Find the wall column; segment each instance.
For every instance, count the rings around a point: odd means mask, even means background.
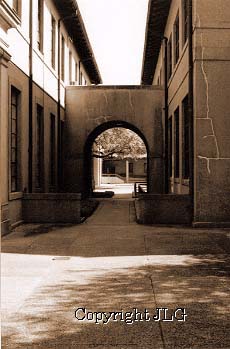
[[[126,183],[130,182],[129,181],[129,162],[130,161],[126,160]]]
[[[9,216],[8,198],[9,192],[9,185],[8,172],[9,162],[8,155],[9,157],[8,140],[9,130],[8,115],[9,111],[8,110],[8,63],[10,59],[10,56],[4,49],[0,47],[0,128],[1,132],[0,137],[0,152],[1,150],[0,159],[0,174],[1,182],[0,180],[1,218],[1,231],[2,235],[8,234],[10,225]]]

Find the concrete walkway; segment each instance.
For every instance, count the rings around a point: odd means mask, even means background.
[[[222,229],[216,230],[198,230],[182,227],[161,227],[143,226],[135,224],[135,214],[132,200],[107,199],[102,201],[93,216],[80,225],[60,227],[24,225],[2,239],[2,307],[3,313],[2,336],[3,348],[67,348],[98,348],[102,349],[119,348],[192,348],[209,349],[230,348],[230,305],[229,283],[230,265],[229,261],[230,231]],[[168,320],[177,308],[184,308],[187,316],[185,322],[179,320],[183,317],[179,310],[174,321],[156,321],[152,318],[157,308],[169,308],[165,313]],[[86,310],[78,310],[76,319],[75,312],[79,307]],[[161,309],[161,320],[165,319]],[[112,312],[122,312],[115,316]]]

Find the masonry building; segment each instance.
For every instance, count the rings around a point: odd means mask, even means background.
[[[192,199],[193,213],[192,221],[195,225],[230,222],[230,119],[229,115],[230,99],[230,9],[228,1],[222,0],[150,0],[148,14],[142,72],[142,85],[160,85],[164,87],[164,104],[162,118],[162,122],[164,129],[165,185],[165,191],[169,193],[184,194],[190,194]]]
[[[34,192],[56,192],[61,188],[62,174],[62,138],[65,121],[65,85],[85,85],[102,83],[100,75],[78,6],[74,0],[27,0],[2,0],[0,4],[0,98],[1,132],[1,226],[3,234],[22,220],[22,201],[23,193]]]

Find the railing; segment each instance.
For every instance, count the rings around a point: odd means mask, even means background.
[[[147,193],[147,182],[145,181],[141,181],[139,182],[135,182],[134,187],[135,198],[138,194],[139,193]]]

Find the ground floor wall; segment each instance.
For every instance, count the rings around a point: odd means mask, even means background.
[[[196,135],[195,142],[195,153],[194,200],[195,204],[194,211],[194,221],[197,225],[201,224],[230,223],[230,119],[229,115],[230,99],[230,84],[229,80],[230,66],[230,50],[229,46],[230,30],[224,29],[221,30],[206,29],[196,31],[197,45],[205,44],[203,52],[197,49],[197,53],[194,64],[194,106],[195,128]]]
[[[1,66],[1,91],[1,107],[4,112],[1,112],[1,220],[2,234],[8,233],[9,229],[22,221],[22,202],[23,194],[29,191],[29,151],[32,151],[32,192],[57,192],[57,154],[58,120],[58,103],[34,83],[32,85],[32,106],[33,110],[32,117],[32,148],[29,142],[29,100],[30,96],[29,85],[29,77],[22,72],[19,68],[9,61],[7,65]],[[64,122],[64,109],[61,109],[61,118]]]

